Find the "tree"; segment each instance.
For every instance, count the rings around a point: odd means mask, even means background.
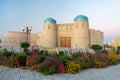
[[[102,50],[102,46],[98,44],[94,44],[90,47],[96,51],[101,50]]]
[[[24,43],[20,43],[22,44],[19,46],[23,48],[25,53],[28,53],[28,48],[30,45],[30,44],[26,42],[22,42]]]

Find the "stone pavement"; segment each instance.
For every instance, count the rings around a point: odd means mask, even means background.
[[[61,74],[47,75],[48,76],[44,75],[43,75],[39,73],[31,71],[19,69],[17,68],[11,68],[0,66],[0,80],[120,80],[120,65],[115,65],[117,66],[111,66],[106,68],[100,69],[91,69],[83,70],[76,74]]]

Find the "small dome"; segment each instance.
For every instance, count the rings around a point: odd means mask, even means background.
[[[74,20],[74,21],[78,21],[83,20],[88,22],[88,17],[83,15],[79,15],[75,17]]]
[[[44,23],[50,22],[51,23],[56,24],[56,20],[52,18],[48,18],[44,20]]]

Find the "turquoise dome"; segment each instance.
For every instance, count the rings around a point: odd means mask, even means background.
[[[79,15],[75,17],[74,20],[74,21],[78,21],[83,20],[88,22],[88,17],[83,15]]]
[[[50,22],[51,23],[56,24],[56,20],[52,18],[48,18],[44,20],[44,23]]]

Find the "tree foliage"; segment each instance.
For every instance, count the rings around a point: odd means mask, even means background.
[[[28,48],[30,45],[30,44],[26,42],[22,42],[24,43],[20,43],[22,44],[19,46],[23,48],[25,53],[27,54],[28,52]]]
[[[29,43],[25,42],[23,42],[23,44],[22,42],[20,46],[23,48],[27,48],[31,45]]]

